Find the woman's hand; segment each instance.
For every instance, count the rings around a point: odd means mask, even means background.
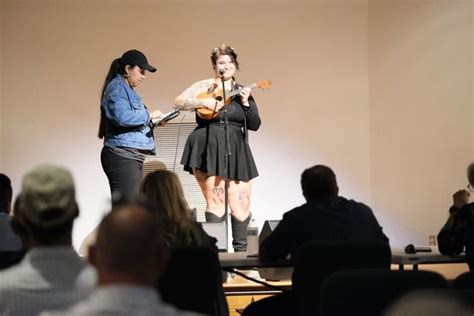
[[[151,119],[155,119],[158,118],[164,114],[159,110],[155,110],[151,112],[150,111],[150,115]]]
[[[250,105],[248,100],[250,96],[251,89],[247,87],[245,87],[240,91],[240,95],[242,103],[244,106],[249,107]]]
[[[470,193],[466,190],[460,190],[453,194],[453,204],[456,208],[460,208],[469,203]]]

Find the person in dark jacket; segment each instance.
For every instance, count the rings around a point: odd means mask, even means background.
[[[173,256],[174,250],[179,252],[188,248],[203,248],[210,249],[210,253],[215,255],[215,259],[217,262],[217,240],[206,233],[201,224],[197,222],[192,218],[190,209],[186,201],[181,183],[177,175],[171,171],[162,169],[153,171],[147,174],[140,185],[139,196],[152,204],[154,212],[158,216],[164,246],[170,249]],[[162,293],[165,300],[170,303],[174,303],[184,309],[192,307],[198,308],[186,299],[187,294],[191,295],[188,288],[179,291],[180,295],[176,295],[176,284],[183,281],[171,278],[167,275],[168,270],[165,270],[163,278],[159,281],[158,290]],[[216,286],[214,292],[202,293],[207,298],[214,297],[215,301],[212,303],[217,315],[228,315],[228,309],[224,291],[222,284],[222,278],[220,266],[214,272],[212,269],[210,273],[215,273]],[[171,273],[173,273],[173,268],[168,268]],[[200,291],[206,291],[204,286]],[[202,311],[199,309],[190,309],[196,311]],[[212,284],[213,280],[207,280]],[[177,265],[181,264],[178,260]],[[205,304],[200,306],[201,309]]]
[[[301,177],[301,184],[306,203],[286,212],[276,228],[261,244],[259,255],[262,260],[272,260],[285,257],[289,255],[294,256],[298,248],[309,241],[318,240],[345,241],[372,241],[389,242],[372,211],[367,205],[356,201],[347,199],[338,195],[338,187],[335,174],[328,166],[317,165],[305,170]]]
[[[289,254],[293,259],[299,248],[310,241],[374,241],[388,244],[388,240],[372,211],[367,205],[356,201],[347,199],[338,195],[339,190],[335,174],[329,167],[322,165],[316,165],[305,170],[301,176],[301,184],[303,196],[307,200],[304,204],[286,212],[274,231],[260,243],[259,256],[262,261],[269,261],[281,258],[286,258]],[[298,297],[295,291],[292,291],[260,300],[247,306],[243,313],[244,316],[265,315],[293,315],[297,313],[299,307],[298,302]]]
[[[453,204],[449,210],[449,216],[447,221],[440,231],[437,237],[439,250],[442,254],[449,255],[457,255],[465,250],[467,262],[469,266],[470,270],[474,270],[474,203],[469,203],[470,199],[470,192],[474,192],[474,161],[467,168],[468,185],[466,189],[461,189],[453,194]]]
[[[4,174],[0,174],[0,251],[4,252],[6,251],[10,252],[21,253],[23,248],[22,242],[17,234],[15,234],[11,226],[11,220],[12,200],[13,192],[10,178]],[[2,265],[3,259],[4,258],[0,258],[0,269]]]

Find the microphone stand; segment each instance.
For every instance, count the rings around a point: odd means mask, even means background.
[[[222,88],[223,94],[223,105],[224,119],[225,145],[224,150],[225,148],[224,157],[224,181],[225,185],[224,190],[224,210],[226,229],[226,246],[230,245],[229,244],[229,227],[228,204],[228,199],[229,177],[229,158],[231,154],[230,147],[230,143],[228,127],[228,113],[226,105],[226,94],[224,78],[223,73],[220,73],[221,77]]]

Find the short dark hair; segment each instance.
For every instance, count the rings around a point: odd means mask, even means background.
[[[337,196],[338,192],[337,180],[335,174],[332,169],[326,166],[322,165],[316,165],[303,171],[301,178],[301,183],[303,194],[307,200],[324,197]]]
[[[4,174],[0,174],[0,211],[7,211],[8,205],[11,204],[13,191],[12,190],[11,182],[10,178],[6,175]]]
[[[65,237],[69,236],[72,232],[74,219],[53,227],[45,228],[37,226],[28,222],[30,229],[34,239],[38,241],[41,245],[45,246],[49,246],[57,244],[61,240]]]
[[[471,185],[474,185],[474,162],[471,162],[467,168],[467,174],[468,180]]]

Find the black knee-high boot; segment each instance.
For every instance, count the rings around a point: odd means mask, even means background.
[[[213,223],[220,223],[224,222],[225,218],[225,215],[221,216],[223,217],[218,217],[218,216],[211,212],[205,211],[205,214],[206,222]],[[222,282],[226,282],[228,277],[228,272],[224,271],[222,271]],[[225,249],[227,249],[227,245],[225,245]],[[225,226],[226,231],[227,230],[227,226]],[[228,240],[226,239],[225,239],[226,241]]]
[[[224,221],[225,219],[225,215],[224,215],[221,217],[219,217],[213,213],[208,211],[205,211],[205,214],[206,222],[216,223],[220,223]]]
[[[233,239],[232,244],[235,252],[242,252],[247,250],[247,227],[250,221],[251,217],[251,213],[249,213],[249,215],[246,220],[242,221],[238,220],[238,219],[231,215],[231,223],[232,233]]]

